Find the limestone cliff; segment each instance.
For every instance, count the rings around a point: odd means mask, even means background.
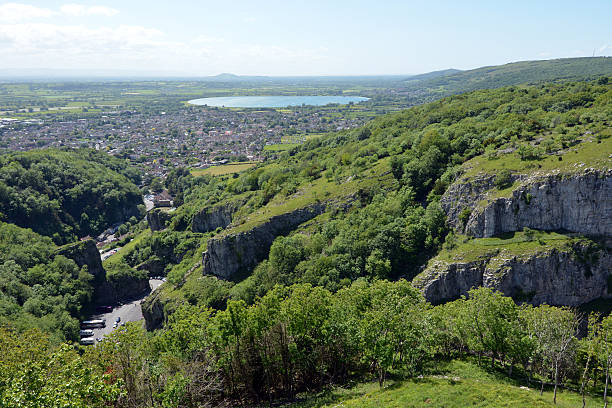
[[[214,231],[218,228],[226,228],[232,221],[232,216],[246,201],[246,197],[241,197],[230,202],[219,204],[215,206],[205,208],[195,214],[192,220],[191,229],[194,232],[204,233]]]
[[[58,248],[57,253],[71,259],[81,268],[86,265],[89,273],[95,276],[96,280],[105,278],[105,271],[103,267],[99,252],[94,241],[90,239],[74,243]]]
[[[141,304],[142,311],[145,322],[146,330],[152,330],[156,329],[160,327],[164,321],[165,317],[164,308],[164,302],[159,298],[163,295],[161,290],[156,290],[143,300]]]
[[[126,278],[119,281],[109,281],[102,263],[99,252],[93,240],[87,240],[63,246],[58,249],[57,253],[73,260],[81,268],[86,266],[89,273],[94,276],[94,302],[101,304],[112,304],[132,297],[137,294],[140,294],[150,289],[149,284],[147,279]]]
[[[531,177],[522,177],[518,186],[512,190],[509,197],[487,198],[486,191],[492,189],[493,178],[489,177],[469,182],[458,182],[447,191],[441,201],[451,225],[460,230],[462,225],[459,215],[463,208],[472,209],[464,229],[467,234],[476,237],[490,237],[506,232],[519,231],[526,227],[534,229],[552,231],[561,230],[579,233],[590,236],[608,237],[612,236],[612,170],[587,169],[581,172],[571,173],[554,172],[544,175],[535,175]],[[484,203],[477,203],[484,199]]]
[[[242,274],[248,273],[260,262],[267,258],[271,245],[276,237],[290,232],[298,226],[322,213],[327,206],[323,203],[317,203],[306,207],[271,217],[263,223],[243,232],[227,234],[219,238],[211,239],[208,243],[207,251],[203,255],[203,267],[204,274],[212,274],[225,279],[232,279]]]
[[[568,305],[577,306],[599,298],[612,298],[612,288],[609,281],[612,268],[612,256],[609,249],[600,247],[593,251],[593,246],[582,243],[574,244],[568,249],[549,248],[526,255],[511,254],[502,249],[482,256],[475,260],[465,261],[450,261],[434,260],[428,265],[427,269],[414,280],[414,285],[421,289],[428,301],[437,304],[466,295],[471,288],[483,286],[496,289],[518,301],[524,301],[534,304]]]
[[[147,221],[149,226],[152,231],[157,231],[162,230],[166,228],[166,224],[171,218],[171,214],[167,211],[157,208],[156,208],[149,211],[146,216]]]

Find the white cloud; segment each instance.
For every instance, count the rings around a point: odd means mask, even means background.
[[[607,49],[611,49],[612,51],[612,45],[604,44],[598,50],[597,48],[597,53],[599,54],[604,53]]]
[[[71,16],[90,16],[97,15],[110,17],[117,14],[119,11],[116,9],[104,6],[87,6],[79,4],[65,4],[60,7],[60,13]]]
[[[17,22],[40,18],[46,18],[51,17],[56,14],[53,10],[47,9],[25,4],[13,3],[0,4],[0,22],[14,23]]]
[[[270,73],[269,66],[278,67],[278,75],[286,70],[281,67],[291,66],[298,72],[313,61],[329,58],[326,48],[307,49],[293,49],[270,44],[236,43],[220,37],[201,35],[183,40],[171,38],[158,29],[135,25],[105,26],[93,27],[85,24],[65,25],[52,23],[24,22],[5,24],[0,23],[0,65],[6,67],[29,67],[87,69],[117,69],[169,71],[204,75],[227,71],[241,73]]]

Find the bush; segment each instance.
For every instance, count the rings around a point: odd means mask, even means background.
[[[498,174],[495,179],[495,186],[500,190],[510,187],[513,183],[510,171],[506,169],[502,169]]]

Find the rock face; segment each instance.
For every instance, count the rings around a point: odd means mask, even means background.
[[[232,279],[239,275],[250,272],[260,262],[267,258],[271,245],[276,237],[288,233],[299,225],[321,214],[325,209],[325,203],[319,203],[290,212],[274,216],[264,223],[244,232],[225,236],[219,239],[213,239],[209,241],[207,250],[203,255],[203,274],[211,274],[226,279]]]
[[[534,304],[542,304],[577,306],[599,298],[612,298],[612,286],[609,287],[609,279],[612,268],[612,256],[609,250],[601,248],[597,251],[590,253],[589,260],[575,254],[587,253],[585,247],[576,247],[567,251],[551,249],[524,257],[510,256],[504,258],[504,252],[475,261],[450,263],[438,261],[431,263],[424,273],[415,280],[414,284],[421,289],[428,301],[434,304],[439,304],[466,295],[471,288],[483,286],[496,289],[518,301],[523,301]]]
[[[238,209],[245,203],[246,199],[240,199],[233,202],[206,208],[195,214],[192,220],[191,230],[194,232],[204,233],[216,230],[218,228],[226,228],[232,221],[232,217],[234,213]]]
[[[90,239],[78,242],[64,246],[58,249],[58,254],[73,260],[80,268],[87,265],[88,272],[96,277],[96,280],[105,278],[106,273],[103,267],[99,252],[94,241]]]
[[[95,288],[94,297],[97,303],[104,304],[112,304],[133,298],[133,297],[150,291],[150,287],[148,279],[141,279],[132,278],[128,279],[123,279],[119,281],[113,282],[107,280]]]
[[[462,232],[465,227],[460,219],[461,212],[465,209],[472,211],[476,206],[478,202],[484,199],[489,191],[495,188],[495,176],[489,175],[484,175],[468,181],[464,181],[453,183],[441,198],[440,203],[447,216],[448,221],[454,229]],[[511,175],[512,183],[525,177],[521,175]]]
[[[157,231],[162,230],[166,228],[166,221],[169,221],[171,219],[171,215],[166,211],[156,208],[149,211],[146,216],[147,221],[149,226],[152,231]]]
[[[551,231],[567,231],[597,238],[604,242],[612,238],[612,170],[586,169],[580,172],[568,173],[553,172],[546,175],[514,175],[513,182],[520,181],[508,197],[490,198],[490,193],[495,194],[494,176],[486,176],[467,181],[459,181],[451,186],[441,199],[441,204],[447,215],[449,222],[455,229],[477,238],[490,237],[527,228]],[[414,280],[415,285],[421,288],[426,298],[433,303],[440,303],[465,295],[473,287],[483,286],[497,289],[518,301],[525,301],[535,304],[569,305],[576,306],[600,298],[612,297],[612,280],[609,294],[608,286],[612,268],[612,258],[608,243],[593,252],[594,244],[586,244],[587,240],[580,240],[573,243],[571,248],[547,246],[533,254],[511,255],[507,250],[482,256],[473,262],[433,260],[425,271]],[[467,207],[469,216],[460,216]]]
[[[93,284],[94,286],[94,297],[96,303],[103,304],[113,304],[151,289],[147,279],[124,279],[120,282],[109,282],[106,276],[106,272],[103,267],[99,252],[93,240],[87,240],[67,245],[58,249],[58,254],[62,255],[73,260],[80,267],[87,266],[88,271],[95,277]]]
[[[143,315],[145,322],[145,326],[148,331],[160,328],[165,319],[164,304],[159,297],[162,295],[160,290],[155,291],[142,302],[141,305]]]
[[[526,227],[540,230],[557,231],[562,230],[579,233],[590,236],[608,237],[612,236],[612,171],[588,169],[581,173],[573,174],[552,174],[525,180],[512,193],[510,197],[493,199],[483,206],[474,208],[471,213],[465,227],[465,232],[475,237],[489,237],[507,232],[519,231]],[[459,218],[461,207],[458,203],[474,203],[492,181],[474,185],[456,186],[449,189],[442,201],[450,223],[457,228],[461,226]]]

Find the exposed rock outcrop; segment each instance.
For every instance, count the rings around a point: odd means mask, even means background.
[[[71,259],[81,268],[87,265],[88,272],[96,277],[96,280],[105,278],[105,271],[102,265],[101,257],[94,241],[90,239],[73,243],[59,248],[57,253]]]
[[[86,240],[63,246],[59,248],[57,253],[71,259],[80,267],[86,266],[89,273],[94,276],[94,301],[100,304],[113,304],[150,290],[148,279],[129,278],[123,279],[117,282],[110,282],[107,278],[105,269],[103,267],[99,252],[93,240]]]
[[[191,230],[194,232],[204,233],[216,230],[218,228],[225,228],[231,223],[233,214],[246,202],[246,198],[243,197],[230,202],[206,208],[195,214],[192,220]]]
[[[142,311],[145,322],[145,326],[147,330],[153,330],[161,327],[165,319],[164,306],[164,302],[160,299],[161,295],[161,290],[156,290],[144,300],[141,304]]]
[[[152,231],[157,231],[162,230],[166,228],[166,224],[171,218],[171,214],[167,211],[157,208],[156,208],[149,211],[146,216],[147,221],[149,226]]]
[[[554,231],[561,230],[579,233],[590,236],[612,237],[612,170],[601,170],[587,169],[583,172],[571,174],[557,173],[523,179],[518,187],[513,190],[510,197],[495,198],[482,205],[476,205],[492,187],[493,177],[484,178],[469,182],[458,182],[447,191],[441,201],[443,207],[447,214],[450,224],[460,231],[463,226],[459,216],[464,207],[472,209],[465,227],[465,232],[475,237],[489,237],[507,232],[519,231],[526,227],[534,229]]]
[[[490,254],[474,261],[466,262],[453,262],[433,261],[424,272],[414,280],[415,287],[420,288],[429,302],[436,304],[455,299],[466,294],[471,288],[483,286],[496,289],[518,301],[524,301],[534,304],[568,305],[577,306],[599,298],[612,298],[612,289],[609,285],[610,274],[612,270],[612,256],[609,250],[603,248],[591,253],[584,245],[577,244],[570,250],[549,249],[526,256],[513,256],[501,251],[496,255]],[[587,259],[583,258],[585,253],[589,254]]]
[[[212,274],[225,279],[232,279],[238,276],[249,272],[260,262],[267,258],[271,245],[276,237],[290,232],[298,226],[322,213],[327,206],[323,203],[317,203],[310,206],[272,217],[264,223],[246,231],[228,235],[215,239],[211,239],[208,243],[207,251],[203,255],[203,274]]]
[[[573,175],[556,174],[537,179],[513,191],[511,197],[495,199],[479,210],[473,211],[466,225],[466,232],[476,237],[490,237],[501,233],[521,230],[525,227],[542,230],[564,230],[591,236],[612,236],[612,171],[602,171],[593,170]]]
[[[95,288],[94,298],[97,303],[112,304],[131,299],[139,295],[146,294],[150,289],[148,278],[137,278],[131,277],[123,279],[112,281],[107,280]]]

